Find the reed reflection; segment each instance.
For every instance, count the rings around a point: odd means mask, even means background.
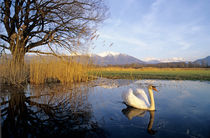
[[[155,111],[144,110],[138,109],[128,106],[126,107],[128,108],[122,109],[122,113],[130,120],[131,120],[135,117],[144,117],[147,112],[149,112],[150,116],[150,118],[147,128],[147,132],[152,135],[156,135],[154,134],[158,131],[153,130],[152,128],[154,121]]]
[[[92,111],[91,106],[88,102],[87,97],[88,89],[84,87],[72,88],[74,87],[68,88],[57,85],[53,86],[54,85],[46,87],[46,86],[31,87],[28,93],[26,88],[18,88],[5,86],[1,86],[1,91],[5,94],[1,94],[1,98],[0,102],[1,106],[1,115],[2,137],[36,137],[51,136],[56,137],[61,136],[84,137],[93,135],[103,135],[102,130],[98,126],[97,122],[92,119]]]

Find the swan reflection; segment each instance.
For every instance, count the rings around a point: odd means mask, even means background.
[[[152,129],[152,128],[154,121],[155,111],[150,111],[146,110],[138,109],[128,106],[126,107],[128,108],[122,109],[122,113],[130,120],[131,120],[135,117],[144,117],[147,112],[149,112],[150,116],[150,119],[148,124],[147,131],[149,134],[153,135],[157,132],[156,131]]]

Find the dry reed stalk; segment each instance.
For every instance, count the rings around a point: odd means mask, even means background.
[[[88,81],[88,71],[89,67],[88,64],[82,64],[69,60],[68,61],[64,59],[57,59],[47,60],[43,59],[38,61],[34,59],[33,59],[30,64],[30,83],[37,84],[41,84],[47,82],[60,82],[64,84],[69,83],[80,82],[84,81]]]
[[[28,69],[27,65],[23,63],[24,64],[19,64],[10,57],[9,57],[5,55],[3,55],[0,60],[1,60],[0,63],[1,64],[0,67],[0,82],[3,83],[11,84],[15,85],[23,83],[26,83],[27,82],[28,74]]]

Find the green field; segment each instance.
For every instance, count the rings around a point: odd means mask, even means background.
[[[157,79],[176,80],[210,80],[210,69],[198,68],[189,68],[185,69],[179,68],[152,68],[134,69],[116,68],[99,68],[101,69],[96,69],[91,71],[90,74],[97,76],[102,77],[113,79]]]

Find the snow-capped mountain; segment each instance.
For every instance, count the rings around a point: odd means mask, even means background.
[[[159,60],[150,60],[148,61],[144,62],[147,64],[157,64],[162,62]]]
[[[129,55],[115,52],[102,52],[104,53],[95,54],[91,55],[93,63],[100,65],[116,65],[133,64],[150,64],[167,63],[181,62],[185,62],[187,61],[183,58],[176,57],[164,59],[148,58],[141,60]]]
[[[117,65],[136,64],[149,64],[170,63],[175,64],[180,62],[184,63],[183,62],[187,64],[190,61],[187,61],[183,58],[177,58],[177,57],[165,59],[150,58],[146,58],[143,60],[141,60],[129,55],[115,52],[102,52],[104,53],[94,54],[78,54],[69,56],[65,56],[81,63],[92,63],[98,65]],[[191,63],[210,66],[210,56],[205,57],[207,58],[198,59]],[[30,61],[34,55],[26,55],[25,58],[26,62],[30,62]],[[52,56],[41,56],[47,59],[52,58]],[[40,58],[39,56],[38,60]]]
[[[121,54],[117,52],[106,51],[108,52],[106,52],[98,53],[97,55],[101,57],[112,56],[117,56]]]
[[[92,54],[91,56],[93,63],[101,65],[117,65],[132,64],[144,64],[144,62],[134,57],[130,56],[126,54],[111,52],[105,52],[97,54]]]
[[[183,58],[175,57],[171,58],[163,59],[152,58],[148,58],[144,59],[145,63],[148,64],[153,64],[164,63],[179,62],[183,62],[187,61]]]

